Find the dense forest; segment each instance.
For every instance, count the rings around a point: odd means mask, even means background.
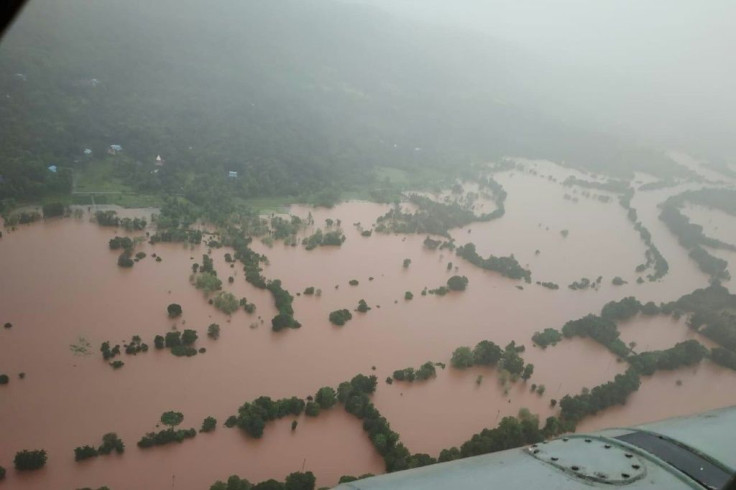
[[[662,154],[542,116],[527,108],[517,83],[527,72],[507,63],[504,46],[462,35],[411,25],[368,7],[336,2],[278,0],[271,2],[226,2],[222,8],[205,10],[194,2],[160,1],[135,10],[125,1],[62,4],[41,0],[31,3],[0,46],[0,171],[0,200],[26,201],[70,192],[74,180],[87,191],[112,191],[144,196],[177,195],[200,207],[225,202],[222,197],[245,198],[276,195],[330,204],[344,192],[371,191],[378,200],[394,185],[384,166],[407,170],[412,179],[456,171],[453,166],[513,154],[564,160],[568,165],[629,176],[634,166],[661,176],[686,172]],[[111,194],[107,200],[123,200]]]

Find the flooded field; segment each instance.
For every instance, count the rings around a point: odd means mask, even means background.
[[[450,230],[457,245],[475,242],[479,255],[513,255],[533,273],[531,285],[478,268],[447,250],[429,250],[422,245],[426,235],[379,234],[364,238],[356,225],[368,230],[390,206],[364,202],[347,202],[330,209],[293,206],[290,213],[306,218],[310,212],[315,224],[302,232],[305,237],[330,219],[339,220],[347,241],[340,247],[319,247],[313,250],[254,240],[251,248],[269,257],[262,273],[294,294],[294,315],[303,328],[272,333],[269,322],[276,312],[271,294],[245,282],[241,263],[231,268],[224,258],[232,249],[212,249],[212,257],[224,289],[257,305],[253,315],[240,310],[229,317],[215,309],[188,279],[208,247],[144,243],[136,249],[148,255],[129,270],[119,268],[107,241],[123,231],[72,218],[46,221],[3,232],[0,242],[0,321],[14,324],[0,333],[0,372],[9,374],[11,383],[0,388],[0,465],[10,468],[15,450],[44,447],[50,455],[45,469],[21,477],[9,470],[7,488],[35,489],[109,485],[113,488],[203,488],[234,473],[254,481],[283,477],[292,471],[313,470],[320,485],[333,485],[341,475],[383,472],[383,462],[362,430],[362,423],[338,406],[314,419],[300,415],[297,430],[290,430],[291,417],[267,424],[262,440],[254,440],[221,425],[239,406],[264,394],[275,398],[313,395],[321,386],[335,386],[359,373],[375,374],[380,382],[373,401],[411,451],[437,455],[442,448],[460,444],[475,433],[526,407],[543,419],[555,413],[549,402],[611,380],[627,366],[593,340],[574,338],[543,350],[531,344],[532,333],[599,311],[606,302],[633,295],[641,301],[671,301],[709,283],[658,218],[658,204],[688,186],[636,193],[631,203],[669,265],[669,272],[661,281],[637,284],[636,266],[644,261],[646,248],[616,198],[598,199],[607,193],[560,185],[573,171],[539,162],[527,162],[526,170],[505,171],[494,176],[508,194],[504,218]],[[647,377],[625,407],[611,409],[584,421],[583,430],[638,423],[736,403],[736,374],[704,362],[698,367]],[[486,339],[503,346],[513,340],[527,348],[521,357],[536,366],[532,379],[501,386],[495,369],[454,370],[448,365],[453,349]],[[196,328],[204,354],[181,359],[162,349],[121,358],[126,366],[115,371],[102,360],[98,347],[105,341],[122,344],[139,334],[147,344],[172,329]],[[620,326],[622,339],[642,350],[664,349],[695,335],[683,324],[666,317],[637,318]],[[144,433],[154,430],[162,411],[182,411],[185,427],[199,428],[205,416],[217,417],[218,429],[179,444],[140,450],[134,445]],[[98,443],[103,433],[116,431],[127,445],[125,454],[74,463],[73,448]],[[427,361],[448,363],[435,379],[411,384],[383,382],[396,368],[417,367]],[[328,312],[344,308],[353,311],[362,298],[372,308],[339,328],[329,323]],[[441,286],[454,274],[468,276],[467,291],[423,296],[420,291]],[[575,292],[567,287],[574,280],[603,276],[599,288]],[[178,302],[185,312],[177,321],[167,318],[166,306]],[[217,322],[223,331],[218,341],[207,338],[206,327]],[[319,296],[296,295],[309,286],[322,290]],[[541,288],[535,281],[558,282],[559,290]],[[531,383],[547,387],[543,395],[530,392]],[[494,208],[480,198],[477,207],[485,212]],[[618,287],[610,283],[616,275],[628,282]]]

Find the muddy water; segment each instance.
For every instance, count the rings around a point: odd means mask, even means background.
[[[49,453],[49,463],[44,471],[20,479],[10,470],[7,486],[25,488],[75,487],[109,485],[115,488],[169,488],[175,475],[175,488],[205,488],[216,480],[237,472],[255,481],[273,477],[280,478],[303,467],[317,473],[321,484],[333,484],[342,473],[379,472],[383,467],[357,421],[338,411],[315,420],[302,420],[296,432],[291,434],[288,420],[267,428],[263,441],[249,441],[233,430],[223,428],[180,445],[139,451],[134,444],[145,432],[153,430],[161,412],[173,409],[185,413],[184,427],[199,427],[203,418],[211,414],[221,422],[244,402],[264,394],[275,397],[312,394],[323,382],[317,373],[307,377],[302,369],[316,353],[293,342],[286,346],[287,337],[271,335],[270,328],[249,329],[252,319],[240,311],[231,321],[208,305],[200,293],[187,283],[191,264],[204,249],[189,250],[181,246],[141,247],[163,257],[161,264],[148,257],[128,271],[115,266],[117,254],[108,250],[107,241],[115,232],[84,222],[64,220],[25,227],[0,239],[0,267],[4,271],[0,312],[14,327],[0,332],[0,370],[12,376],[0,399],[0,465],[11,468],[13,452],[23,448],[45,448]],[[126,367],[116,372],[102,362],[97,350],[103,340],[121,342],[138,333],[152,346],[153,335],[168,332],[173,322],[166,317],[166,305],[174,301],[183,305],[184,315],[179,327],[197,328],[202,338],[197,342],[209,351],[188,360],[157,351],[122,358]],[[85,444],[97,445],[103,433],[116,431],[129,447],[124,456],[74,464],[72,448]],[[270,296],[242,282],[234,290],[257,304],[258,313],[269,319],[274,314]],[[68,346],[83,336],[92,344],[91,356],[74,356]],[[223,332],[218,342],[207,339],[204,334],[207,324],[220,322]],[[25,380],[16,379],[19,372],[26,372]],[[356,373],[337,373],[339,379]]]
[[[599,310],[608,301],[635,294],[641,301],[669,301],[708,283],[658,219],[656,205],[678,188],[637,195],[632,203],[670,264],[670,273],[661,283],[636,285],[633,270],[643,259],[644,247],[617,203],[582,198],[575,204],[563,196],[574,191],[549,180],[550,175],[562,182],[565,176],[553,167],[536,176],[516,171],[497,176],[509,194],[504,219],[453,231],[458,243],[475,242],[481,254],[514,255],[531,268],[535,280],[559,282],[559,291],[519,283],[473,267],[447,252],[424,250],[422,236],[378,235],[362,237],[353,222],[368,228],[389,207],[352,201],[326,211],[295,207],[291,211],[305,218],[310,211],[321,228],[326,218],[340,219],[348,241],[340,248],[323,247],[313,250],[255,243],[254,248],[270,257],[263,274],[278,279],[294,294],[311,285],[323,290],[320,297],[297,296],[293,304],[302,329],[272,334],[269,323],[275,312],[270,295],[245,283],[241,267],[230,268],[224,261],[225,249],[212,251],[220,277],[234,275],[235,283],[224,288],[258,305],[253,316],[240,311],[229,319],[212,308],[188,282],[192,262],[201,262],[204,246],[141,245],[149,255],[130,270],[121,270],[106,243],[116,232],[84,221],[64,220],[25,226],[0,238],[0,322],[13,321],[14,328],[0,332],[0,371],[11,375],[11,384],[0,388],[0,465],[10,468],[13,452],[23,448],[46,448],[50,457],[47,469],[21,479],[11,471],[6,486],[32,489],[109,485],[114,488],[202,488],[235,472],[255,482],[305,468],[317,473],[320,485],[332,485],[340,475],[382,471],[382,465],[357,421],[337,410],[311,421],[302,417],[295,433],[289,432],[290,419],[268,425],[263,439],[255,442],[224,428],[175,446],[139,451],[134,444],[169,409],[185,413],[184,427],[199,427],[204,416],[213,415],[221,422],[244,402],[265,394],[274,397],[313,394],[321,385],[334,385],[357,374],[374,372],[381,381],[374,401],[412,450],[434,453],[525,407],[544,416],[551,414],[550,399],[607,381],[626,368],[596,344],[576,338],[543,351],[530,345],[532,333]],[[506,395],[492,371],[441,371],[437,379],[424,384],[387,386],[382,380],[396,369],[419,365],[428,360],[449,362],[452,349],[486,339],[504,345],[513,339],[528,346],[524,358],[537,366],[531,382],[511,385]],[[121,343],[137,333],[151,345],[153,336],[174,327],[197,329],[207,353],[186,360],[156,350],[133,357],[122,355],[126,367],[116,372],[102,362],[97,349],[104,339]],[[78,445],[93,444],[107,431],[117,431],[129,448],[125,455],[75,464],[72,451]],[[468,290],[443,297],[421,296],[421,289],[439,287],[455,272],[470,279]],[[675,390],[670,383],[657,388],[657,417],[675,415],[673,405],[688,383]],[[328,323],[328,312],[340,308],[354,309],[362,298],[373,308],[339,328]],[[590,421],[599,426],[644,421],[632,404],[609,421],[608,412]],[[605,276],[600,291],[571,291],[565,286],[574,279]],[[92,345],[90,356],[74,356],[68,347],[82,336]],[[166,304],[181,303],[185,313],[177,323],[166,318]],[[218,341],[205,338],[206,326],[215,321],[223,327]],[[698,411],[702,404],[688,396],[677,407],[677,411]],[[703,367],[689,384],[710,383],[711,367]],[[733,390],[714,398],[716,404],[736,403]],[[547,390],[543,397],[529,392],[529,383],[545,384]],[[623,287],[609,285],[616,274],[630,281]],[[735,380],[733,373],[717,371],[720,380]],[[149,256],[155,251],[164,259],[159,264]],[[405,290],[415,293],[412,301],[403,300]],[[405,257],[413,261],[408,269],[401,267]]]

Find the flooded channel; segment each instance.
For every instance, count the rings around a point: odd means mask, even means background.
[[[15,450],[44,447],[50,455],[46,469],[21,477],[9,469],[7,488],[38,489],[109,485],[113,488],[203,488],[234,473],[255,482],[305,469],[316,473],[319,485],[333,485],[342,474],[380,473],[384,466],[358,422],[338,407],[313,420],[302,416],[293,434],[288,419],[268,424],[262,439],[255,441],[219,425],[242,404],[264,394],[274,398],[313,395],[320,386],[333,386],[359,373],[378,375],[379,386],[373,401],[410,450],[436,455],[442,448],[460,444],[476,432],[525,407],[544,418],[555,413],[549,401],[610,380],[627,366],[594,342],[581,339],[566,340],[545,350],[532,346],[532,333],[599,311],[604,304],[633,294],[641,301],[670,301],[708,282],[659,219],[657,205],[682,187],[635,194],[632,204],[671,268],[661,282],[636,284],[635,267],[643,261],[646,248],[615,198],[605,202],[560,184],[567,175],[558,168],[539,165],[544,176],[515,170],[495,176],[508,193],[504,218],[451,231],[458,246],[473,241],[481,255],[511,255],[532,271],[533,284],[513,281],[471,265],[448,251],[426,250],[423,235],[362,235],[355,222],[367,230],[389,206],[363,202],[347,202],[328,210],[294,206],[290,212],[305,218],[310,212],[317,228],[339,218],[346,240],[341,247],[320,247],[314,250],[256,241],[251,246],[270,260],[263,273],[269,280],[278,278],[295,297],[294,311],[303,328],[273,334],[269,323],[275,312],[271,295],[245,282],[241,265],[230,268],[224,259],[226,248],[211,251],[220,278],[233,275],[234,282],[223,288],[256,304],[255,314],[240,310],[229,318],[215,309],[189,282],[192,264],[200,261],[208,247],[144,243],[136,249],[149,254],[129,270],[120,269],[106,242],[121,231],[70,218],[23,226],[0,239],[0,323],[12,322],[13,328],[0,331],[0,372],[9,374],[11,383],[0,388],[0,465],[10,468]],[[648,377],[628,404],[585,421],[583,429],[632,424],[736,403],[735,374],[705,363],[697,368]],[[522,357],[536,366],[532,380],[502,387],[493,369],[452,370],[449,361],[453,349],[485,339],[503,346],[513,340],[527,347]],[[106,340],[121,344],[138,334],[149,344],[173,328],[196,328],[204,354],[182,359],[154,349],[135,356],[122,355],[125,366],[115,371],[100,358],[99,345]],[[206,415],[218,418],[217,431],[171,446],[139,450],[134,443],[169,409],[184,413],[183,427],[199,427]],[[683,323],[657,317],[621,325],[621,337],[644,350],[665,348],[692,335]],[[116,431],[126,443],[126,454],[74,463],[74,447],[98,444],[103,433]],[[426,361],[449,363],[434,380],[412,384],[383,382],[396,368],[417,367]],[[468,290],[439,297],[419,293],[442,285],[455,273],[469,278]],[[330,325],[328,313],[341,308],[353,310],[363,298],[372,310],[357,314],[343,328]],[[573,280],[604,277],[598,290],[574,291],[566,287]],[[175,322],[166,317],[168,303],[181,303],[185,314]],[[208,324],[218,323],[223,331],[217,341],[206,337]],[[538,280],[558,282],[560,290],[549,290],[533,283]],[[312,286],[321,290],[321,296],[295,295]],[[547,387],[542,397],[528,389],[532,383]],[[612,286],[614,276],[625,278],[627,285]],[[403,299],[407,290],[415,295],[411,301]]]

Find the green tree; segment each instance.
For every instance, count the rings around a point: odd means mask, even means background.
[[[208,326],[208,329],[207,336],[213,339],[218,339],[220,334],[220,326],[217,324],[213,323]]]
[[[163,424],[172,427],[179,425],[183,420],[184,416],[181,412],[167,411],[162,414],[160,420]]]
[[[185,329],[181,337],[181,341],[183,345],[191,345],[195,343],[198,338],[197,331],[189,329]]]
[[[521,375],[522,379],[526,381],[526,380],[530,379],[533,373],[534,369],[534,365],[532,364],[526,364]]]
[[[315,402],[323,409],[328,409],[335,405],[336,401],[337,403],[336,393],[334,389],[330,387],[321,387],[317,392],[315,398]]]
[[[214,299],[214,306],[219,310],[228,315],[230,315],[236,311],[237,311],[239,307],[239,303],[235,296],[231,293],[222,291],[217,294]]]
[[[174,318],[178,317],[183,314],[182,313],[182,307],[178,304],[173,303],[169,305],[168,304],[167,310],[169,318]]]
[[[75,461],[80,461],[94,457],[97,457],[99,453],[97,449],[91,446],[85,445],[86,446],[81,446],[74,449]]]
[[[18,452],[17,452],[14,458],[14,465],[17,471],[30,471],[40,469],[46,464],[47,458],[47,454],[45,450],[23,450]]]
[[[482,340],[474,348],[472,353],[473,359],[473,363],[477,365],[496,365],[503,353],[502,349],[499,346],[492,342],[487,340]]]
[[[310,401],[306,403],[305,409],[305,413],[307,416],[314,417],[318,416],[320,412],[320,405],[312,401]]]
[[[456,368],[460,369],[464,369],[473,366],[474,361],[473,353],[469,347],[459,347],[453,352],[451,360],[451,365]]]
[[[461,291],[465,290],[469,282],[467,278],[468,277],[455,275],[449,278],[447,282],[447,285],[450,290],[457,291]]]
[[[411,263],[411,259],[407,258],[403,260],[403,268],[407,268],[409,267]]]
[[[217,422],[215,418],[210,416],[209,416],[204,419],[201,427],[200,432],[210,432],[214,430],[215,430]]]
[[[345,309],[340,310],[335,310],[329,314],[329,321],[333,324],[338,326],[342,326],[353,317],[349,310]]]
[[[312,472],[308,472],[304,473],[300,472],[295,472],[287,475],[285,482],[285,490],[314,490],[316,482],[316,478]]]

